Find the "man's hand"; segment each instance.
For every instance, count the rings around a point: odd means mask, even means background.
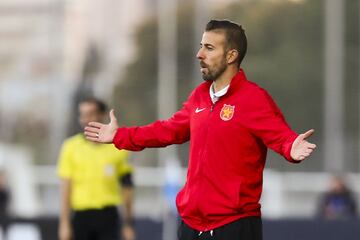
[[[128,225],[124,225],[126,226],[123,226],[122,231],[122,236],[124,240],[135,240],[135,232],[133,227]]]
[[[90,122],[86,128],[85,126],[85,130],[84,133],[87,139],[94,142],[103,143],[110,143],[112,142],[116,132],[119,127],[118,126],[117,120],[114,114],[114,110],[112,109],[109,114],[110,118],[110,123],[108,124],[104,124],[97,122]]]
[[[310,137],[314,132],[314,129],[312,129],[304,133],[299,135],[295,140],[292,145],[291,151],[290,154],[293,160],[301,161],[308,157],[313,151],[316,147],[316,145],[308,142],[306,139]]]
[[[69,222],[60,222],[59,229],[58,235],[59,233],[59,239],[62,240],[71,240],[73,239],[72,235],[72,231],[71,226]]]

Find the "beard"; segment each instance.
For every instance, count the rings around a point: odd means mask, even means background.
[[[223,74],[227,67],[227,65],[224,57],[220,63],[215,65],[211,67],[203,62],[200,62],[201,67],[207,69],[207,73],[203,72],[202,71],[202,76],[203,80],[208,81],[216,81],[217,78]]]

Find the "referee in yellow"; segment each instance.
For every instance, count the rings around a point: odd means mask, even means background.
[[[66,140],[63,144],[59,158],[58,169],[58,174],[61,179],[61,210],[59,222],[59,240],[135,240],[135,235],[133,225],[132,203],[133,199],[133,195],[132,168],[127,164],[128,152],[124,150],[119,152],[112,144],[106,145],[94,143],[86,140],[84,134],[80,133]],[[79,121],[82,127],[86,126],[88,122],[104,120],[107,112],[107,108],[105,103],[95,98],[88,98],[80,102],[78,106],[79,114]],[[124,207],[122,212],[123,218],[120,213],[118,208],[122,204]]]

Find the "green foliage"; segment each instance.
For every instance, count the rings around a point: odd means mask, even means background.
[[[138,49],[138,53],[133,63],[129,65],[123,81],[115,88],[113,96],[116,108],[121,110],[120,120],[124,123],[139,124],[143,124],[149,121],[149,119],[155,119],[156,114],[157,76],[157,27],[155,19],[153,19],[139,29],[136,38]]]

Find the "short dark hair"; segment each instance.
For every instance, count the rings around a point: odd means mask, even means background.
[[[96,105],[98,111],[103,114],[107,112],[108,109],[107,104],[103,101],[95,97],[84,97],[86,98],[82,98],[79,102],[79,106],[82,103],[91,103]]]
[[[235,49],[239,52],[238,63],[239,67],[241,63],[246,54],[247,50],[247,40],[244,29],[243,29],[241,25],[238,24],[228,20],[210,20],[207,24],[205,30],[206,31],[214,31],[218,30],[226,32],[225,33],[226,40],[227,44],[227,49],[225,50]]]

